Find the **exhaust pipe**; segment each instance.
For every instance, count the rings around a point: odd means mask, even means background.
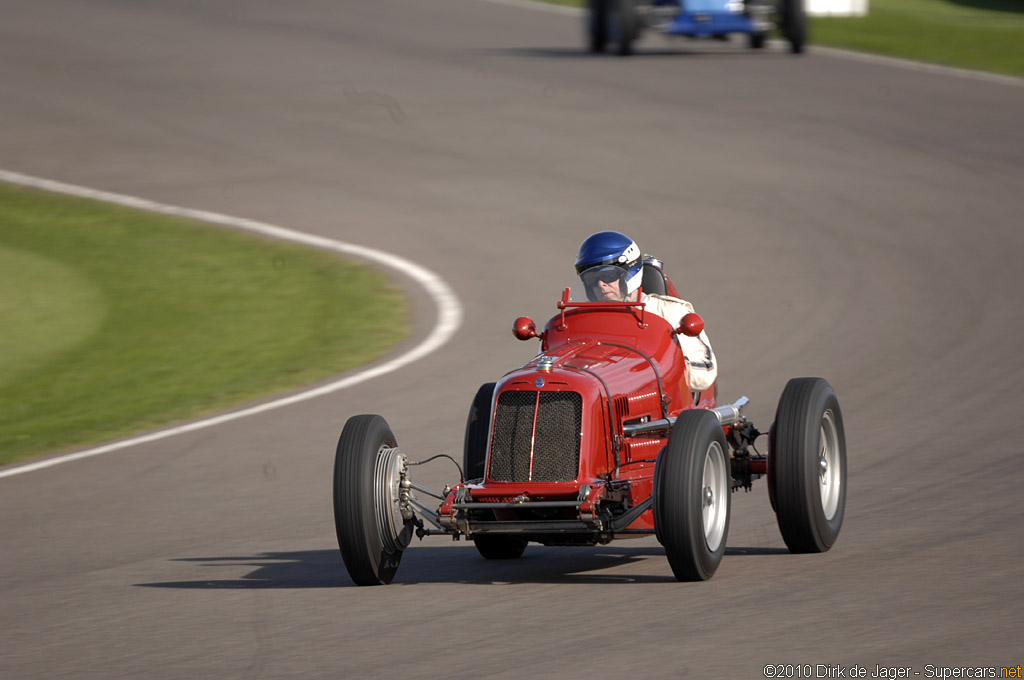
[[[733,425],[743,421],[742,410],[749,402],[747,396],[743,396],[734,403],[717,407],[711,410],[716,416],[723,427]],[[677,420],[676,416],[669,418],[650,421],[646,423],[624,425],[623,430],[625,436],[634,436],[671,429]]]
[[[726,426],[734,425],[743,419],[741,411],[750,401],[746,396],[743,396],[732,404],[720,406],[712,409],[718,418],[721,425]]]

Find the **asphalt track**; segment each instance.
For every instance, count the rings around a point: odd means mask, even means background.
[[[439,272],[458,294],[466,314],[455,340],[411,366],[325,397],[156,442],[0,480],[0,678],[459,678],[762,677],[765,664],[907,667],[996,667],[1021,665],[1024,531],[1020,514],[1022,379],[1020,352],[1024,197],[1024,87],[820,55],[754,54],[737,45],[674,43],[648,37],[632,60],[582,55],[576,17],[477,0],[269,1],[2,0],[0,30],[0,167],[147,199],[245,217],[395,253]],[[536,349],[511,338],[510,321],[519,314],[548,317],[580,239],[599,228],[622,228],[665,261],[674,280],[704,316],[722,366],[721,396],[750,395],[749,417],[766,426],[788,377],[822,374],[834,384],[845,411],[849,452],[849,492],[845,525],[834,550],[822,555],[788,555],[761,485],[735,496],[727,555],[712,581],[676,583],[654,538],[590,549],[532,548],[515,564],[485,563],[470,545],[437,539],[411,547],[392,587],[353,588],[336,551],[330,494],[333,446],[347,416],[381,412],[411,456],[460,451],[466,411],[477,386],[524,362]],[[409,282],[421,340],[434,322],[430,300]],[[422,479],[437,486],[454,475],[439,463]]]

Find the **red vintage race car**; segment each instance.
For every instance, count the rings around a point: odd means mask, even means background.
[[[732,493],[764,475],[783,538],[791,552],[823,552],[832,546],[842,525],[846,492],[846,462],[843,417],[830,383],[820,378],[793,378],[783,391],[769,435],[767,456],[757,452],[753,442],[762,434],[741,412],[748,398],[719,406],[716,386],[699,394],[689,390],[684,357],[674,334],[699,335],[704,323],[696,313],[687,315],[678,329],[648,311],[642,302],[574,302],[566,288],[555,315],[539,335],[532,320],[520,316],[512,328],[518,339],[540,338],[541,351],[531,362],[480,388],[472,404],[467,424],[460,483],[436,492],[414,482],[413,468],[425,462],[410,461],[381,415],[357,415],[346,422],[337,447],[334,476],[334,512],[340,551],[352,579],[361,586],[390,583],[413,536],[447,535],[472,539],[483,558],[512,559],[521,556],[528,542],[560,546],[605,544],[617,538],[656,535],[678,580],[706,580],[714,574],[726,549]],[[676,294],[669,281],[666,292]]]

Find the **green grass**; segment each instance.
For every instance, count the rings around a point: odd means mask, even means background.
[[[187,419],[312,382],[373,360],[410,332],[403,297],[381,273],[322,251],[183,220],[75,198],[0,185],[0,462],[6,463],[40,454],[102,441]]]
[[[905,58],[949,66],[1020,76],[1024,76],[1024,0],[869,0],[868,15],[864,17],[810,17],[808,42],[812,45],[824,45]],[[585,4],[583,0],[546,0],[550,3],[580,7]]]
[[[974,69],[1024,77],[1024,1],[974,0],[869,0],[869,12],[866,17],[844,18],[813,17],[808,42],[906,58],[956,67]]]

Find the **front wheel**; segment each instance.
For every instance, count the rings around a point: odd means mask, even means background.
[[[709,579],[716,571],[724,554],[729,525],[731,504],[731,481],[728,449],[722,428],[714,413],[702,409],[686,411],[680,415],[672,429],[668,445],[658,455],[654,471],[653,508],[656,536],[663,546],[674,574],[681,581],[699,581]]]
[[[386,421],[380,415],[358,415],[349,419],[343,429],[336,450],[333,486],[334,513],[338,541],[344,564],[356,585],[378,585],[390,583],[395,575],[403,552],[411,540],[414,529],[413,520],[404,518],[400,506],[400,484],[404,458]]]
[[[797,378],[789,381],[780,399],[770,438],[769,465],[769,486],[773,489],[774,503],[779,527],[787,547],[794,553],[825,552],[833,545],[841,528],[845,508],[847,467],[843,418],[835,392],[828,382],[821,378]]]

